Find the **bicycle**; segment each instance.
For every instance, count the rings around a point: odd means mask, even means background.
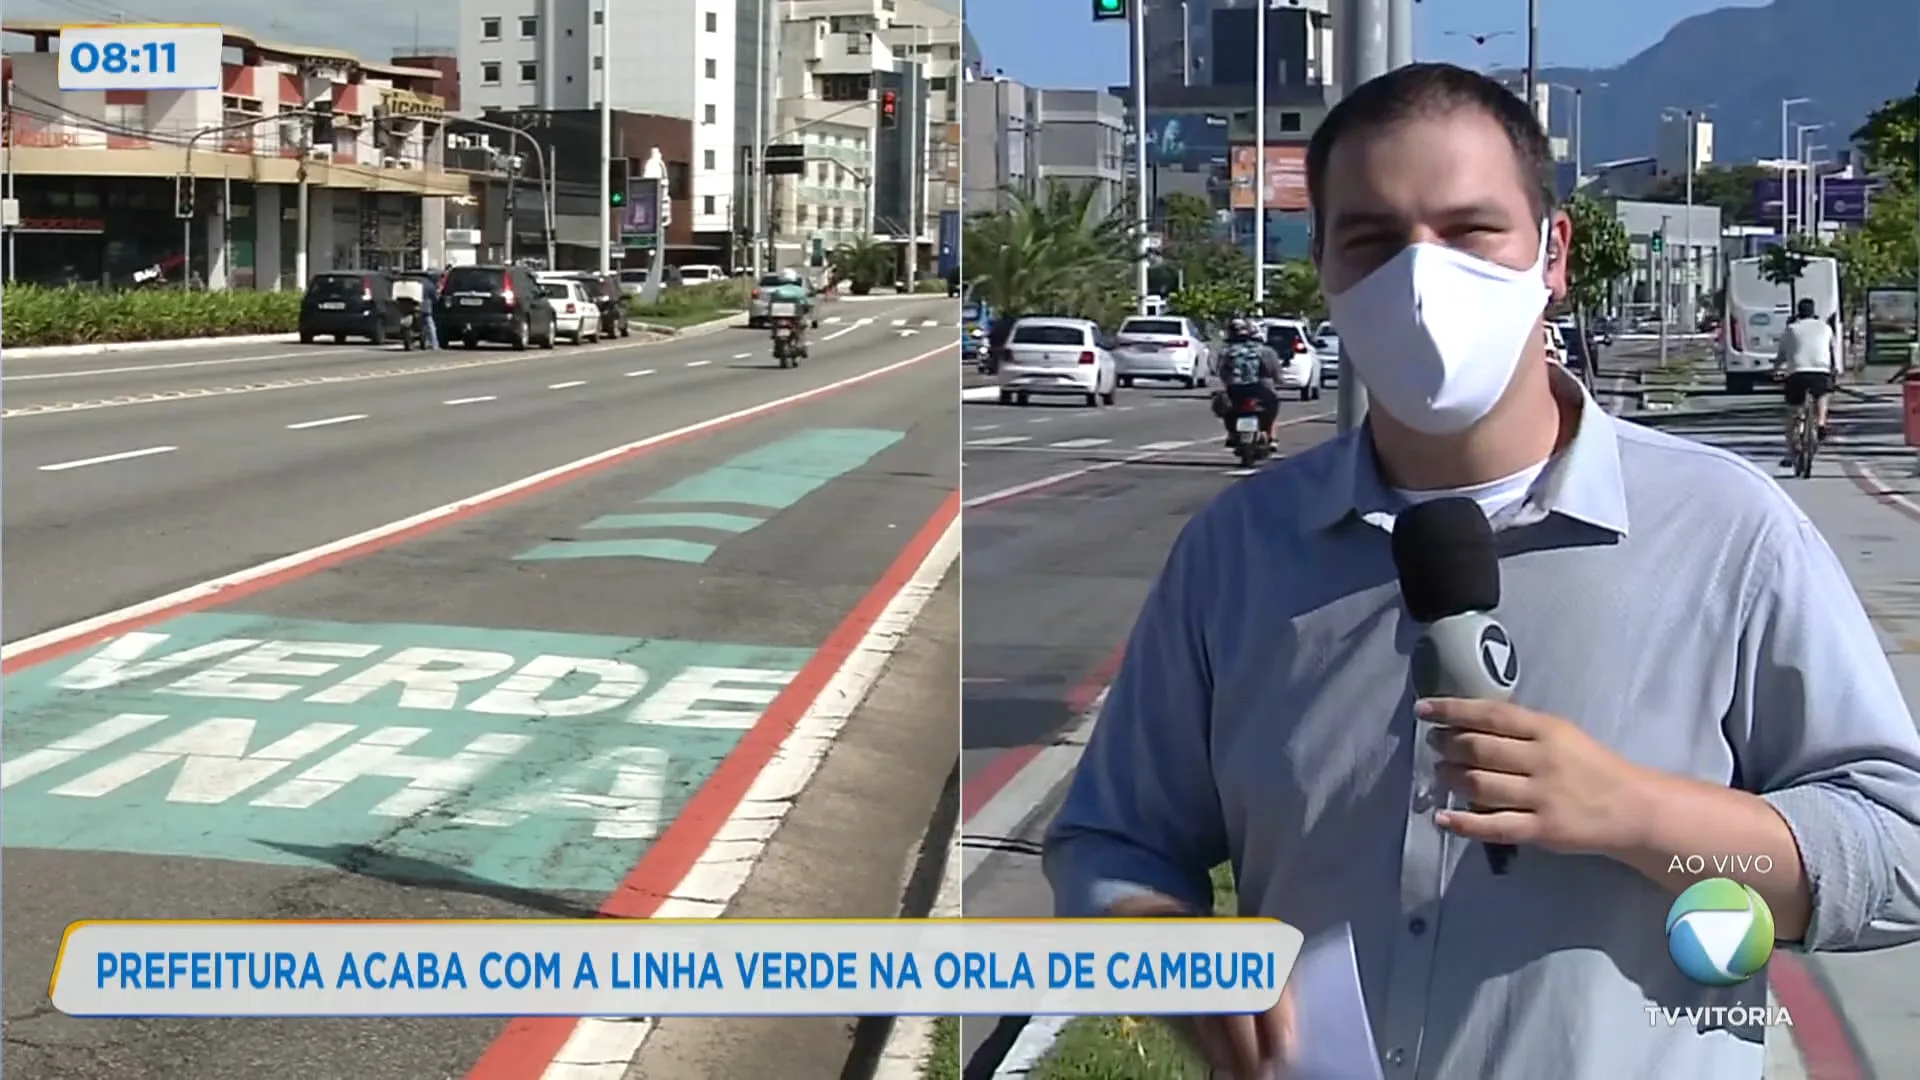
[[[1797,406],[1789,440],[1795,478],[1810,478],[1820,441],[1816,419],[1815,398],[1810,394],[1807,400]]]

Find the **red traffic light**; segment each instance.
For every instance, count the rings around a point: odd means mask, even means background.
[[[883,91],[881,101],[883,111],[889,114],[896,112],[897,102],[897,95],[894,90]]]

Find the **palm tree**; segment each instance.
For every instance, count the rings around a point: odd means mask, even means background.
[[[870,236],[861,236],[836,248],[830,255],[828,261],[836,279],[848,281],[851,292],[857,295],[868,295],[875,286],[892,279],[895,267],[894,249]]]
[[[1038,195],[1014,193],[1011,206],[1005,211],[975,215],[963,234],[963,267],[977,298],[1007,316],[1042,313],[1082,317],[1109,324],[1125,313],[1131,302],[1133,257],[1130,224],[1123,212],[1096,213],[1093,205],[1099,189],[1092,185],[1074,185],[1053,181]]]

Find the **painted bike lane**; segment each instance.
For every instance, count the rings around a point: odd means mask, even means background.
[[[406,1077],[464,1074],[499,1030],[499,1021],[82,1024],[44,1012],[44,979],[61,926],[78,917],[582,916],[600,909],[687,814],[730,814],[700,795],[794,694],[818,695],[825,678],[808,677],[886,568],[942,530],[927,524],[953,512],[955,407],[929,385],[951,379],[930,364],[630,461],[502,509],[451,520],[437,531],[241,597],[108,634],[75,651],[9,670],[5,684],[8,1064],[25,1076],[257,1075],[261,1060],[298,1060],[315,1074]]]

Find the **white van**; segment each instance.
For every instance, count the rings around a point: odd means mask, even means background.
[[[708,264],[695,264],[679,267],[679,283],[687,286],[710,283],[725,279],[725,273],[720,266]]]
[[[1727,390],[1731,393],[1752,393],[1760,383],[1771,379],[1780,334],[1793,315],[1794,299],[1812,299],[1822,320],[1840,315],[1840,278],[1836,260],[1830,257],[1809,257],[1804,272],[1792,289],[1765,280],[1762,258],[1733,259],[1728,264],[1725,308],[1718,351]],[[1843,371],[1848,363],[1844,333],[1838,333],[1835,338]]]

